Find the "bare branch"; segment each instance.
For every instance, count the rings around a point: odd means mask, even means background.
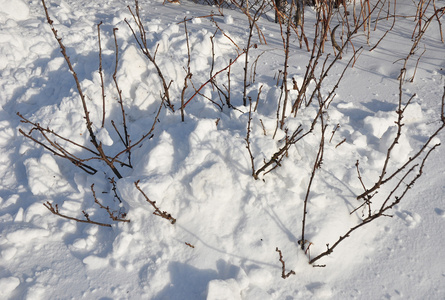
[[[161,217],[168,220],[173,226],[176,222],[176,219],[171,216],[170,214],[165,211],[161,211],[158,207],[157,208],[156,201],[151,201],[148,197],[139,186],[139,182],[141,182],[139,180],[134,183],[137,189],[139,190],[146,200],[148,202],[152,205],[155,210],[155,211],[153,214]]]
[[[278,252],[279,256],[279,261],[281,262],[282,266],[282,273],[281,277],[284,279],[285,279],[291,276],[291,275],[295,275],[295,272],[292,270],[290,270],[286,275],[285,270],[285,262],[284,262],[281,250],[280,251],[278,247],[276,247],[276,252]]]
[[[90,219],[88,214],[83,211],[84,215],[87,220],[77,219],[79,218],[70,217],[60,213],[59,210],[58,206],[56,203],[55,208],[48,200],[47,202],[42,204],[50,211],[54,214],[63,218],[70,219],[68,220],[73,220],[77,222],[86,223],[102,226],[107,227],[112,227],[111,224],[109,224],[93,221]]]

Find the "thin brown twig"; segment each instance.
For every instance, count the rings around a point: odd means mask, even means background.
[[[59,210],[58,206],[56,203],[55,208],[48,200],[47,202],[42,204],[51,212],[56,215],[66,219],[73,220],[77,222],[94,224],[97,225],[107,227],[112,227],[111,224],[103,223],[94,221],[90,219],[88,214],[84,211],[83,212],[84,215],[87,220],[84,220],[68,216],[60,213]]]
[[[237,48],[238,53],[242,52],[242,50],[232,38],[220,27],[216,21],[216,19],[215,21],[212,15],[210,19],[220,32]]]
[[[162,211],[157,207],[156,202],[157,201],[151,201],[141,188],[139,187],[139,183],[140,181],[139,180],[134,183],[136,187],[141,193],[143,195],[147,202],[151,204],[155,210],[153,213],[153,214],[161,217],[168,220],[173,226],[176,222],[176,219],[171,216],[172,215],[166,212],[167,211]]]
[[[250,13],[249,6],[248,7],[249,2],[248,1],[244,2],[246,3],[246,7],[241,4],[236,1],[238,0],[231,0],[231,4],[232,3],[246,15],[250,21],[252,21],[252,17]],[[257,33],[258,33],[258,38],[261,44],[267,44],[267,42],[263,33],[256,22],[253,22],[254,26],[255,25]],[[260,9],[263,10],[264,10],[266,1],[263,0],[262,4],[260,5]]]
[[[103,74],[102,63],[102,51],[101,42],[100,31],[100,27],[102,24],[102,20],[97,26],[98,37],[99,55],[99,68],[98,72],[100,76],[101,83],[102,99],[102,123],[101,127],[104,128],[105,123],[105,119],[106,109],[105,110],[106,104],[106,98],[105,91]]]
[[[284,53],[285,53],[284,66],[283,77],[281,89],[284,94],[282,113],[280,124],[280,129],[283,130],[285,122],[286,114],[286,110],[289,96],[288,87],[288,63],[290,51],[289,50],[290,45],[291,27],[291,16],[293,12],[294,4],[294,2],[292,1],[288,19],[287,22],[286,33],[286,37],[284,41],[283,39]]]
[[[120,202],[118,203],[122,203],[122,201],[119,196],[117,192],[117,188],[116,183],[113,176],[113,178],[109,178],[109,181],[112,185],[112,190],[114,194],[114,198],[115,198]]]
[[[297,274],[292,270],[290,270],[286,275],[285,268],[285,263],[283,259],[283,256],[281,251],[277,246],[276,248],[276,252],[278,252],[279,256],[279,261],[281,262],[282,266],[282,273],[281,277],[284,279],[285,279],[291,276]]]
[[[118,213],[118,215],[116,216],[114,211],[112,212],[109,207],[110,206],[105,206],[97,199],[96,194],[94,188],[94,184],[91,185],[91,190],[93,194],[94,201],[100,208],[105,210],[113,221],[124,222],[130,222],[130,220],[129,219],[125,219],[126,215],[126,213]]]
[[[337,124],[334,129],[333,128],[332,134],[330,138],[329,143],[331,143],[334,135],[339,128],[340,128],[340,124],[338,122]]]
[[[301,241],[305,241],[306,218],[307,214],[307,205],[312,186],[313,181],[315,177],[317,169],[319,169],[322,163],[323,159],[324,148],[325,140],[325,132],[327,127],[324,123],[324,119],[323,114],[320,114],[321,128],[321,134],[320,141],[316,157],[313,166],[311,174],[307,188],[304,201],[303,210],[302,226],[302,230]],[[301,244],[301,249],[304,250],[304,243]]]
[[[119,98],[118,102],[120,106],[122,118],[122,125],[124,132],[124,139],[122,136],[119,131],[114,124],[113,120],[112,122],[113,126],[118,134],[122,142],[127,149],[130,145],[130,137],[128,133],[126,121],[126,116],[124,106],[123,104],[122,91],[119,87],[117,79],[117,73],[119,61],[119,53],[116,32],[119,28],[113,28],[113,32],[115,44],[115,69],[113,75],[112,74],[113,79],[118,95]],[[129,164],[131,167],[131,151],[128,151],[128,158]]]
[[[251,113],[252,115],[252,103],[250,97],[249,98],[249,110],[247,126],[247,132],[245,140],[246,142],[246,147],[248,151],[250,157],[252,170],[252,176],[256,179],[258,179],[258,176],[256,174],[255,170],[254,157],[251,150],[250,143],[251,124],[252,118]]]
[[[191,55],[190,51],[189,38],[187,27],[186,17],[185,19],[184,17],[184,27],[186,38],[187,51],[188,57],[187,64],[186,75],[184,79],[184,85],[181,94],[181,105],[180,109],[181,113],[181,119],[183,123],[184,121],[184,97],[187,87],[188,89],[188,83],[187,85],[188,80],[191,80],[192,74],[190,68]]]
[[[231,60],[228,66],[225,67],[217,72],[209,79],[199,87],[193,95],[184,103],[183,107],[186,107],[195,96],[209,83],[213,81],[215,77],[229,68],[236,62],[238,58],[242,56],[245,53],[243,52],[239,54],[238,54],[235,59]]]
[[[195,246],[187,242],[185,242],[185,245],[189,246],[191,248],[195,248]]]
[[[141,143],[147,138],[149,138],[153,137],[153,132],[155,129],[156,125],[159,121],[159,117],[162,110],[163,105],[163,101],[162,99],[156,114],[153,120],[152,126],[148,132],[142,135],[140,139],[134,143],[132,144],[127,148],[121,151],[114,156],[111,161],[114,163],[115,162],[116,162],[119,156],[137,146]]]

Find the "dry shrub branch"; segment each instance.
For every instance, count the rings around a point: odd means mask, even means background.
[[[85,220],[73,217],[71,217],[61,213],[59,210],[58,204],[53,205],[48,201],[43,204],[50,212],[58,216],[71,220],[82,223],[87,223],[107,227],[112,227],[112,224],[104,223],[92,220],[89,214],[84,210],[82,210],[82,213],[85,218]],[[94,189],[94,184],[92,184],[91,189],[94,201],[100,209],[104,210],[114,222],[130,222],[130,220],[126,218],[127,214],[124,212],[116,211],[112,211],[109,206],[106,206],[101,203],[96,196],[96,193]]]
[[[285,271],[285,262],[283,258],[282,252],[277,246],[276,248],[276,252],[278,252],[279,256],[279,260],[282,265],[282,271],[281,276],[284,280],[285,279],[291,276],[296,274],[295,271],[291,270],[287,273]]]
[[[140,182],[139,180],[134,183],[136,187],[140,192],[143,196],[147,202],[151,204],[155,210],[153,213],[153,214],[165,219],[169,221],[173,226],[176,222],[176,219],[171,216],[171,214],[170,214],[165,211],[161,211],[156,204],[156,201],[154,201],[150,200],[143,190],[140,188],[139,183]]]
[[[163,93],[162,99],[170,109],[174,112],[174,107],[172,103],[170,98],[169,89],[171,82],[167,83],[167,82],[163,73],[156,61],[156,54],[157,48],[154,54],[150,51],[147,42],[146,31],[142,21],[140,17],[139,10],[139,5],[138,0],[135,0],[135,13],[129,5],[128,8],[133,17],[133,19],[136,24],[137,30],[137,34],[129,22],[125,18],[125,21],[129,27],[132,32],[134,37],[142,52],[148,59],[152,63],[156,70],[160,79],[163,89]]]
[[[145,32],[139,16],[139,11],[136,0],[136,14],[133,14],[141,35],[140,39],[133,33],[142,50],[159,71],[159,75],[163,82],[164,94],[150,129],[141,135],[139,139],[132,143],[128,130],[125,110],[122,97],[122,93],[117,80],[117,73],[119,61],[118,45],[116,35],[117,28],[113,29],[115,48],[115,68],[112,77],[117,96],[122,119],[117,126],[114,120],[110,121],[112,127],[116,132],[124,148],[112,155],[99,139],[93,125],[96,121],[101,129],[105,129],[108,125],[106,121],[106,99],[103,68],[102,64],[101,21],[97,26],[99,61],[98,71],[100,78],[100,84],[102,103],[102,114],[97,121],[92,118],[80,80],[67,53],[66,47],[59,36],[44,0],[42,1],[47,22],[57,42],[69,70],[73,77],[79,96],[86,130],[88,134],[88,141],[91,145],[84,145],[79,142],[75,142],[72,138],[63,136],[55,130],[48,127],[41,126],[39,122],[32,121],[19,112],[17,114],[20,118],[22,123],[31,127],[27,132],[20,128],[19,132],[25,137],[49,151],[54,155],[69,161],[90,175],[96,174],[104,163],[118,179],[124,178],[117,167],[132,168],[131,157],[131,150],[142,143],[146,139],[152,137],[156,125],[159,121],[159,116],[165,102],[173,110],[169,97],[168,89],[159,68],[156,63],[155,58],[151,56],[146,45]],[[85,211],[82,212],[86,220],[67,216],[59,212],[58,204],[54,205],[47,201],[44,206],[53,213],[61,217],[81,222],[105,226],[112,226],[109,224],[93,221]],[[126,213],[114,211],[108,206],[103,205],[96,196],[93,186],[91,187],[95,203],[108,214],[111,219],[116,222],[129,222],[126,218]],[[122,202],[118,195],[114,179],[110,181],[115,198]],[[128,163],[124,162],[120,158],[123,154],[127,154]]]

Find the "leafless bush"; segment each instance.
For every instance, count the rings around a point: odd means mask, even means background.
[[[366,44],[370,45],[371,25],[373,20],[377,23],[384,4],[390,6],[390,1],[376,1],[372,5],[370,1],[365,0],[360,3],[357,16],[355,1],[352,16],[348,11],[346,3],[342,2],[344,9],[342,13],[332,1],[323,1],[316,4],[316,22],[312,45],[310,49],[311,55],[307,65],[303,81],[299,86],[294,81],[294,87],[298,92],[297,98],[293,100],[291,114],[287,112],[286,106],[290,102],[289,95],[287,63],[289,52],[289,37],[300,24],[301,16],[292,20],[294,2],[292,2],[287,15],[280,11],[277,4],[275,7],[281,28],[285,25],[285,32],[282,28],[284,54],[283,70],[281,74],[281,94],[278,101],[276,134],[278,129],[285,131],[285,138],[281,139],[282,145],[271,156],[258,163],[252,150],[251,139],[252,104],[250,104],[247,128],[246,144],[252,167],[252,176],[258,180],[261,174],[265,175],[280,166],[285,159],[291,146],[295,145],[310,133],[318,135],[319,145],[314,158],[303,203],[301,238],[298,246],[307,254],[311,244],[305,236],[309,200],[313,189],[312,184],[318,170],[322,168],[327,126],[327,117],[329,113],[329,107],[347,69],[354,65],[363,48],[355,49],[354,38],[364,33]],[[397,133],[387,151],[386,157],[380,171],[380,175],[372,187],[366,187],[361,178],[358,161],[356,165],[358,177],[365,191],[356,197],[361,203],[350,214],[360,209],[367,211],[360,223],[352,227],[331,246],[327,243],[327,250],[308,260],[312,265],[321,258],[329,254],[354,231],[383,216],[389,216],[389,211],[402,200],[423,173],[425,162],[429,156],[440,144],[433,144],[434,138],[445,128],[444,106],[445,90],[442,99],[442,107],[439,116],[441,125],[429,136],[427,141],[398,169],[389,171],[388,167],[395,146],[403,133],[403,115],[414,95],[406,101],[403,100],[403,85],[406,80],[407,63],[417,52],[419,43],[431,22],[437,20],[441,32],[440,18],[444,15],[444,8],[436,8],[434,1],[425,0],[418,4],[414,19],[413,44],[406,57],[402,59],[403,63],[399,77],[399,94],[396,125]],[[333,66],[338,64],[349,44],[353,49],[351,57],[334,85],[327,87],[325,80]],[[315,105],[317,109],[309,125],[303,122],[291,131],[287,126],[287,119],[297,119],[302,109]],[[396,12],[394,8],[392,25],[369,51],[374,50],[394,26],[396,19]],[[341,46],[336,40],[336,30],[340,26],[344,28]],[[381,192],[378,196],[379,202],[374,198],[385,183],[393,187],[388,193]],[[334,56],[326,53],[326,44],[330,35]],[[432,15],[426,16],[427,6],[434,6]],[[334,20],[333,15],[337,15],[340,22],[331,29]],[[314,132],[314,128],[320,128],[319,134]],[[422,53],[417,58],[416,69]],[[379,207],[375,210],[375,203],[379,203]],[[412,81],[416,71],[409,80]],[[291,20],[299,22],[293,24]]]
[[[314,180],[323,166],[327,137],[329,109],[346,72],[353,67],[363,49],[355,46],[355,38],[364,34],[367,44],[371,44],[371,21],[381,22],[381,14],[387,4],[387,20],[392,19],[392,25],[369,51],[375,49],[393,27],[396,21],[396,9],[389,15],[391,0],[379,0],[371,4],[370,0],[354,1],[351,8],[345,1],[323,1],[315,3],[315,24],[304,23],[304,11],[305,1],[292,1],[285,12],[282,8],[282,2],[250,1],[231,0],[229,4],[243,13],[249,25],[247,43],[241,47],[234,42],[216,22],[213,15],[205,16],[215,24],[216,32],[220,32],[231,41],[236,53],[222,69],[214,70],[215,55],[212,47],[212,61],[208,77],[195,86],[192,79],[190,44],[186,18],[183,22],[188,57],[180,100],[181,120],[185,120],[185,107],[208,85],[213,86],[220,96],[220,103],[208,98],[223,111],[224,104],[233,109],[230,83],[231,69],[244,55],[243,70],[242,104],[248,111],[245,142],[250,159],[253,179],[257,180],[280,167],[289,155],[290,147],[299,145],[310,134],[318,138],[308,177],[303,203],[301,235],[298,245],[308,256],[311,242],[307,240],[306,233],[309,200],[312,196]],[[173,98],[170,93],[171,83],[156,59],[157,52],[150,49],[147,40],[147,33],[140,16],[138,0],[135,0],[135,8],[128,8],[133,18],[132,22],[125,20],[140,50],[155,69],[160,83],[160,103],[150,129],[133,142],[127,127],[125,108],[116,75],[119,61],[116,27],[113,31],[115,46],[115,69],[112,75],[122,119],[117,126],[113,119],[110,126],[107,121],[100,29],[101,23],[97,25],[98,37],[100,86],[102,93],[102,116],[94,121],[90,115],[88,104],[78,77],[50,16],[44,0],[42,0],[46,18],[75,82],[80,99],[80,105],[88,134],[88,144],[84,145],[18,113],[22,123],[31,128],[26,132],[20,128],[20,133],[53,154],[69,161],[89,174],[96,174],[105,165],[118,179],[122,178],[121,168],[132,168],[131,150],[153,136],[161,112],[164,107],[175,113]],[[442,35],[440,19],[445,14],[445,8],[436,8],[434,0],[422,0],[418,5],[414,19],[413,44],[403,62],[399,77],[399,94],[396,120],[397,132],[388,149],[379,175],[371,186],[366,186],[361,178],[360,161],[356,162],[357,177],[363,188],[363,193],[357,196],[359,203],[351,214],[361,209],[364,213],[360,222],[331,244],[327,243],[327,250],[308,260],[311,264],[332,253],[337,246],[358,229],[383,216],[389,216],[389,211],[402,200],[423,173],[425,163],[429,156],[440,144],[434,144],[434,138],[445,128],[445,89],[441,100],[440,125],[420,148],[397,169],[392,170],[388,167],[394,154],[394,149],[403,134],[403,116],[413,97],[404,100],[403,84],[407,81],[406,74],[407,62],[416,55],[420,41],[431,23],[437,21]],[[265,15],[270,7],[274,8],[281,33],[284,58],[277,85],[280,89],[280,95],[276,100],[276,123],[273,139],[277,140],[277,131],[285,136],[276,142],[278,150],[266,157],[261,157],[252,150],[252,120],[260,99],[261,86],[258,90],[255,106],[247,90],[255,80],[257,62],[261,54],[251,60],[249,56],[258,45],[267,43],[258,24],[259,19]],[[304,40],[309,56],[301,83],[292,80],[288,65],[293,45],[292,36],[297,36],[301,49]],[[100,128],[114,129],[122,145],[118,153],[110,153],[99,139],[92,123],[100,124]],[[93,184],[91,190],[95,205],[115,222],[129,222],[126,212],[113,210],[97,197]],[[80,222],[110,227],[111,224],[94,221],[86,211],[82,211],[84,219],[67,216],[59,211],[59,206],[46,201],[45,206],[55,215]],[[153,208],[154,214],[175,224],[176,219],[150,199],[136,180],[135,187]],[[349,58],[334,83],[327,84],[326,78],[348,53]],[[282,267],[282,277],[287,278],[295,271],[285,272],[285,264],[281,251],[276,247]],[[113,177],[110,181],[114,195],[120,201]],[[190,83],[195,91],[186,100],[186,93]],[[227,86],[217,80],[227,72]],[[378,193],[383,185],[391,187],[387,193]],[[336,32],[337,28],[342,28],[340,44]],[[433,6],[434,14],[427,16],[427,8]],[[304,31],[305,26],[314,26],[313,30]],[[296,90],[296,96],[292,99],[291,90]],[[340,124],[336,124],[331,140]],[[309,39],[305,32],[313,32]],[[262,122],[264,136],[266,131]],[[307,111],[306,118],[301,116]]]
[[[120,167],[132,168],[131,159],[131,152],[133,148],[139,145],[145,140],[152,137],[164,102],[173,111],[173,106],[170,102],[167,85],[161,72],[155,61],[155,56],[151,56],[146,44],[145,31],[140,20],[138,8],[136,0],[136,12],[133,16],[140,31],[140,38],[133,32],[136,40],[147,57],[159,71],[159,76],[163,82],[164,92],[159,108],[150,129],[132,143],[127,127],[122,95],[116,77],[118,65],[118,46],[115,32],[117,28],[113,29],[115,45],[115,69],[112,76],[115,87],[122,118],[119,128],[112,119],[111,126],[116,132],[119,137],[123,147],[117,153],[109,154],[107,148],[99,139],[93,127],[93,123],[99,123],[102,130],[106,128],[106,116],[104,78],[102,67],[102,50],[100,34],[100,22],[97,26],[99,55],[99,68],[102,96],[102,115],[100,120],[95,120],[91,118],[87,102],[78,77],[67,53],[66,48],[54,25],[53,21],[50,17],[45,1],[42,2],[47,21],[56,40],[75,82],[79,96],[85,122],[85,127],[89,136],[88,140],[91,145],[83,145],[75,141],[70,137],[65,137],[49,127],[43,127],[37,122],[32,121],[21,113],[17,113],[22,123],[31,127],[27,133],[22,129],[18,129],[22,135],[49,151],[54,155],[68,160],[81,169],[91,175],[95,174],[105,164],[114,174],[118,179],[122,178]],[[93,221],[84,210],[83,214],[86,220],[70,217],[60,213],[58,206],[48,202],[44,205],[54,214],[71,220],[105,226],[112,225]],[[104,205],[97,199],[93,186],[91,186],[94,199],[99,208],[105,210],[113,221],[128,222],[125,213],[121,212],[117,214],[108,207]],[[120,159],[125,153],[128,163]],[[114,193],[117,198],[116,188],[112,179]]]

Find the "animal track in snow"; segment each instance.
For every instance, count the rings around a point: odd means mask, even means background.
[[[408,211],[403,211],[399,212],[396,212],[396,215],[402,219],[407,227],[412,228],[416,227],[421,220],[421,218],[419,214],[410,212]]]
[[[434,210],[437,215],[443,218],[445,218],[445,210],[439,208],[435,208]]]

